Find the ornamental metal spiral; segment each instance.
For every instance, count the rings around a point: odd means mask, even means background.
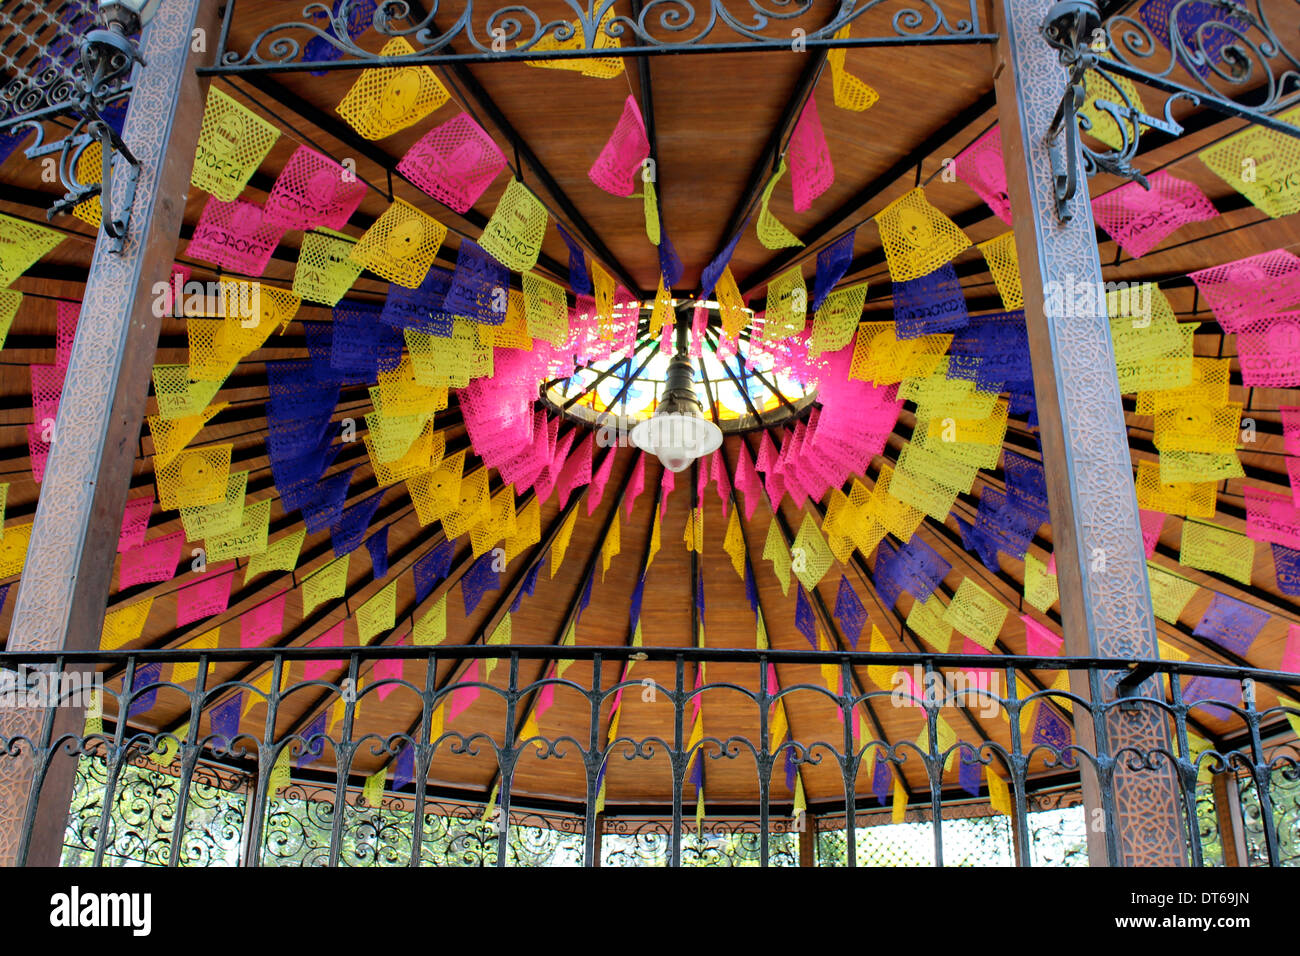
[[[226,23],[214,73],[232,73],[255,67],[288,67],[307,70],[379,66],[386,62],[356,39],[371,28],[384,37],[405,39],[415,51],[406,60],[434,63],[473,60],[564,59],[586,56],[619,57],[635,54],[705,52],[724,49],[768,48],[789,49],[794,34],[788,25],[816,8],[815,0],[749,0],[729,4],[721,0],[647,0],[635,18],[614,12],[616,0],[567,1],[572,17],[546,20],[527,5],[513,4],[493,9],[475,8],[473,0],[446,9],[442,3],[419,4],[405,0],[339,0],[331,7],[319,2],[304,5],[300,20],[281,22],[260,31],[243,51],[224,47],[241,4],[234,0],[227,6]],[[936,0],[842,0],[832,21],[821,27],[797,32],[806,46],[910,42],[919,43],[991,42],[995,38],[982,31],[979,2],[969,0],[960,15],[953,15]],[[878,10],[884,19],[847,43],[833,39],[835,32]]]
[[[1040,27],[1045,40],[1056,49],[1067,74],[1065,90],[1051,128],[1053,153],[1058,219],[1068,220],[1067,206],[1078,187],[1076,155],[1081,156],[1084,177],[1106,172],[1150,187],[1145,177],[1134,164],[1144,127],[1176,137],[1184,130],[1173,114],[1176,105],[1202,106],[1300,138],[1300,128],[1278,120],[1275,115],[1300,101],[1300,61],[1272,26],[1260,0],[1251,7],[1233,0],[1173,0],[1158,28],[1131,15],[1115,15],[1101,24],[1078,7]],[[1095,139],[1079,139],[1076,131],[1091,132],[1094,126],[1083,110],[1085,76],[1104,88],[1093,96],[1095,108],[1111,118],[1121,141],[1102,150]],[[1124,87],[1131,80],[1165,98],[1153,116]],[[1148,2],[1138,13],[1160,10],[1165,8]]]

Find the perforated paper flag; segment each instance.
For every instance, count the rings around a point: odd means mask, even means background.
[[[1056,575],[1049,573],[1046,564],[1030,552],[1025,554],[1024,594],[1026,602],[1044,613],[1057,601],[1059,595]]]
[[[356,612],[357,627],[359,640],[362,645],[368,644],[376,635],[393,629],[395,625],[396,597],[396,581],[393,581],[367,600]]]
[[[191,179],[193,185],[224,201],[232,201],[237,198],[253,174],[279,138],[278,128],[235,100],[213,84],[209,89]]]
[[[791,560],[791,553],[784,540],[778,527],[778,523],[774,520],[769,523],[769,527],[764,547],[763,558],[772,561],[773,570],[782,586],[783,594],[788,594],[790,580]]]
[[[302,613],[304,618],[322,603],[344,597],[346,590],[351,552],[332,561],[320,569],[312,573],[302,584]]]
[[[1159,463],[1145,459],[1139,462],[1136,486],[1138,505],[1142,509],[1201,518],[1213,517],[1216,509],[1217,487],[1216,482],[1194,482],[1168,483],[1161,480]]]
[[[239,527],[243,520],[247,482],[249,471],[229,474],[224,500],[215,504],[181,509],[181,517],[188,541],[196,541],[205,537],[229,533]]]
[[[943,617],[949,624],[984,648],[992,650],[1010,609],[968,577],[962,581],[947,608]]]
[[[336,109],[340,115],[366,139],[375,140],[388,136],[417,122],[443,105],[450,96],[432,69],[426,66],[410,66],[365,69]],[[407,40],[401,37],[393,37],[380,51],[380,56],[410,56],[416,52]]]
[[[875,217],[885,250],[891,277],[894,281],[907,281],[928,274],[948,262],[971,245],[970,241],[956,224],[927,201],[923,189],[918,187],[893,202]]]
[[[607,192],[617,196],[630,196],[634,190],[633,177],[649,154],[650,146],[639,107],[634,97],[630,93],[625,101],[622,114],[613,132],[589,172],[592,182]]]
[[[583,20],[576,20],[559,29],[570,37],[565,40],[556,40],[556,30],[547,31],[530,49],[539,52],[618,48],[622,43],[617,37],[609,35],[608,29],[615,14],[614,5],[609,4],[591,42],[588,46]],[[623,57],[612,56],[593,58],[554,58],[524,61],[528,66],[578,72],[590,77],[609,79],[621,74],[624,69]]]
[[[154,447],[154,469],[163,468],[176,457],[202,429],[205,423],[227,407],[228,403],[220,403],[209,407],[198,415],[175,419],[164,419],[160,416],[147,416],[147,418]]]
[[[979,244],[978,248],[985,257],[997,287],[1005,309],[1012,310],[1023,308],[1024,302],[1014,232],[1009,231],[993,239]]]
[[[762,336],[765,342],[773,342],[788,338],[801,332],[806,324],[807,306],[807,291],[800,267],[796,265],[768,283],[766,309]]]
[[[1291,135],[1248,124],[1245,130],[1209,147],[1198,154],[1198,158],[1218,176],[1243,195],[1254,205],[1272,218],[1280,218],[1300,210],[1300,148],[1300,140]],[[1275,118],[1281,122],[1300,127],[1300,107],[1278,114]]]
[[[111,610],[106,614],[101,634],[100,648],[104,650],[115,650],[139,638],[154,602],[154,598],[150,597],[141,601]]]
[[[274,184],[266,202],[265,213],[268,222],[282,226],[287,229],[304,230],[320,227],[332,230],[342,230],[368,191],[368,186],[357,178],[356,172],[303,145],[295,151]]]
[[[63,240],[63,234],[54,230],[5,215],[0,215],[0,287],[9,286],[32,265],[57,246]]]
[[[119,591],[139,583],[153,583],[171,580],[176,574],[185,540],[184,533],[178,532],[155,539],[121,555],[119,570]],[[8,552],[11,541],[22,545],[22,552],[25,553],[25,543],[17,540],[19,528],[11,527],[6,529],[6,535],[0,545]]]
[[[1282,388],[1300,385],[1300,312],[1291,314],[1262,317],[1239,328],[1236,344],[1243,385],[1270,388]]]
[[[814,93],[809,95],[799,119],[792,133],[788,147],[795,212],[804,212],[811,208],[812,202],[828,189],[834,180],[834,168],[818,112]]]
[[[909,340],[956,330],[966,326],[969,321],[967,306],[959,279],[951,263],[947,263],[927,275],[915,279],[894,283],[892,287],[895,325],[894,333],[898,340]]]
[[[1185,566],[1224,574],[1248,586],[1250,585],[1255,553],[1255,542],[1246,536],[1207,522],[1187,521],[1183,525],[1182,544],[1179,561]]]
[[[1156,616],[1167,622],[1176,624],[1182,612],[1199,588],[1195,583],[1167,569],[1148,561],[1147,563],[1149,586]]]
[[[337,305],[356,281],[363,268],[363,263],[351,257],[357,241],[340,233],[321,231],[305,233],[301,247],[292,286],[293,292],[304,300],[331,306]]]
[[[151,493],[146,497],[133,498],[127,501],[124,510],[123,522],[118,544],[117,551],[121,553],[143,544],[154,502],[153,494]]]
[[[246,275],[262,276],[285,229],[267,221],[260,206],[239,200],[228,203],[209,196],[186,250],[187,255]]]
[[[284,610],[289,591],[285,590],[240,615],[240,648],[260,647],[282,633]]]
[[[156,472],[159,505],[165,510],[175,510],[180,508],[214,504],[224,499],[230,468],[233,443],[185,450],[167,465]]]
[[[1000,130],[996,124],[953,159],[952,169],[956,177],[970,187],[1007,226],[1012,224],[1011,208],[1007,190],[1006,172],[1002,154]]]
[[[814,317],[813,329],[808,344],[808,353],[811,358],[824,352],[834,352],[848,345],[851,340],[861,318],[867,290],[867,283],[860,283],[830,294]]]
[[[180,627],[198,620],[218,614],[226,610],[234,577],[234,567],[232,563],[221,566],[209,566],[196,583],[179,589],[176,594],[177,610],[176,626]]]
[[[1166,171],[1160,170],[1148,176],[1149,190],[1136,182],[1129,182],[1094,199],[1092,205],[1095,220],[1125,252],[1134,258],[1141,257],[1182,226],[1189,223],[1214,219],[1219,214],[1203,191],[1193,183],[1175,178]]]
[[[1198,636],[1206,638],[1240,656],[1246,655],[1255,639],[1270,619],[1268,612],[1217,592],[1213,596],[1209,607],[1193,631]]]
[[[86,186],[102,184],[102,161],[103,153],[100,141],[96,139],[91,141],[77,159],[75,167],[75,174],[77,181]],[[72,210],[74,216],[98,229],[102,221],[102,207],[99,195],[93,195],[74,206]]]
[[[152,376],[160,415],[166,419],[178,419],[199,414],[209,405],[221,387],[222,381],[198,382],[189,380],[188,365],[154,365]]]
[[[513,271],[527,272],[536,264],[549,219],[547,209],[530,190],[517,180],[512,178],[479,239],[479,246]]]
[[[1246,504],[1247,518],[1247,533],[1251,539],[1276,543],[1295,549],[1300,549],[1300,509],[1296,508],[1292,495],[1276,495],[1247,485],[1243,490]]]
[[[832,72],[834,102],[837,107],[851,111],[860,112],[869,108],[878,101],[879,95],[874,89],[846,69],[845,63],[847,50],[841,46],[827,50],[827,60]],[[834,39],[847,39],[850,34],[850,24],[846,24],[834,35]]]
[[[1300,305],[1300,258],[1282,248],[1190,273],[1189,275],[1212,310],[1216,319],[1226,332],[1236,332],[1241,325],[1260,317],[1289,311]]]
[[[811,512],[806,510],[791,550],[791,569],[803,584],[810,590],[814,589],[829,569],[834,560],[833,556]]]
[[[560,346],[568,336],[569,330],[567,303],[563,288],[556,283],[531,273],[521,276],[526,306],[526,321],[529,335]]]
[[[220,560],[247,557],[266,551],[272,498],[246,506],[240,526],[228,533],[207,538],[205,544],[209,560]]]
[[[773,192],[787,170],[786,158],[783,154],[778,168],[769,179],[760,197],[760,208],[756,223],[757,234],[764,247],[768,249],[803,246],[803,242],[781,223],[777,217],[770,211],[770,202]]]
[[[446,226],[401,199],[396,199],[370,227],[352,251],[352,257],[372,271],[394,283],[413,289],[421,285],[447,233]]]
[[[414,145],[397,165],[397,171],[429,195],[460,213],[467,212],[507,164],[505,157],[492,139],[467,113],[461,112],[450,120],[432,129]]]
[[[3,348],[13,321],[17,314],[23,298],[23,294],[14,290],[6,289],[0,289],[0,348]]]
[[[457,265],[443,305],[444,310],[485,325],[498,325],[503,324],[508,307],[508,273],[505,267],[471,240],[462,239],[457,254]]]

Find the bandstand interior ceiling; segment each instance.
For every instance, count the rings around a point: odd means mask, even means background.
[[[854,227],[850,262],[836,289],[867,283],[862,323],[894,323],[895,289],[875,215],[916,189],[971,242],[951,260],[972,317],[1007,309],[980,245],[1011,229],[962,178],[944,167],[996,125],[991,47],[960,45],[848,49],[841,68],[879,96],[865,111],[840,107],[823,50],[627,57],[612,77],[510,62],[434,68],[450,97],[411,126],[368,140],[338,110],[360,72],[349,69],[214,77],[210,84],[279,132],[238,198],[261,206],[300,145],[351,167],[368,189],[340,232],[356,240],[399,199],[448,227],[435,265],[454,270],[461,242],[478,239],[514,177],[547,207],[548,221],[535,272],[565,288],[573,325],[591,318],[574,295],[561,223],[585,254],[640,302],[638,365],[660,347],[649,328],[662,265],[640,196],[611,196],[588,175],[631,95],[649,135],[662,228],[683,264],[674,299],[690,320],[704,269],[739,231],[728,270],[751,309],[764,312],[768,282],[797,265],[812,297],[819,251]],[[378,611],[377,643],[428,637],[427,614],[444,613],[447,645],[503,638],[517,644],[556,644],[571,634],[575,644],[729,648],[821,648],[979,650],[981,642],[952,630],[947,649],[917,635],[916,597],[905,590],[888,606],[877,581],[884,550],[905,547],[895,534],[865,553],[851,541],[811,589],[781,575],[769,552],[772,535],[788,550],[808,520],[823,531],[829,515],[848,529],[860,499],[784,495],[774,512],[766,493],[730,491],[767,448],[785,446],[821,407],[815,384],[792,372],[748,385],[754,408],[730,406],[738,391],[699,396],[725,423],[720,466],[706,462],[700,551],[686,544],[698,491],[696,470],[683,471],[666,493],[660,463],[630,447],[594,447],[593,482],[547,492],[537,507],[536,535],[491,540],[509,553],[503,570],[486,571],[467,529],[450,540],[441,520],[422,521],[405,480],[382,485],[365,440],[376,378],[344,380],[330,419],[339,451],[321,481],[340,474],[357,535],[305,524],[302,509],[286,509],[272,469],[268,382],[278,363],[306,361],[337,319],[328,306],[304,300],[292,321],[239,360],[210,401],[221,406],[186,447],[232,446],[231,472],[247,471],[245,511],[268,501],[270,545],[306,532],[291,567],[249,576],[247,555],[195,572],[182,514],[157,502],[154,431],[144,422],[129,501],[152,500],[142,547],[173,541],[165,579],[113,586],[108,613],[148,605],[123,648],[239,647],[259,607],[277,609],[255,645],[364,644],[359,625]],[[1294,671],[1300,651],[1296,553],[1248,535],[1247,487],[1291,498],[1295,449],[1285,440],[1281,408],[1300,404],[1295,388],[1245,384],[1237,347],[1188,274],[1298,244],[1292,220],[1268,216],[1212,171],[1197,154],[1243,129],[1244,122],[1181,105],[1182,137],[1146,132],[1135,165],[1193,185],[1213,206],[1214,215],[1184,224],[1137,258],[1098,229],[1098,249],[1106,281],[1156,282],[1200,358],[1228,363],[1227,397],[1254,426],[1249,440],[1231,442],[1241,473],[1213,484],[1213,511],[1196,518],[1171,512],[1160,525],[1149,562],[1191,583],[1171,587],[1188,600],[1157,625],[1164,654]],[[37,367],[58,365],[59,304],[82,299],[96,230],[70,215],[53,222],[63,240],[11,285],[24,296],[0,353],[8,597],[0,614],[0,634],[8,630],[20,577],[22,527],[32,522],[40,490]],[[940,612],[969,581],[1007,609],[989,650],[1041,654],[1060,632],[1059,603],[1026,601],[1026,561],[1033,589],[1043,586],[1054,545],[1050,523],[1035,528],[1024,556],[999,550],[992,568],[965,545],[982,504],[1008,489],[1007,456],[1042,461],[1031,411],[1013,403],[998,459],[958,493],[945,521],[925,516],[912,536],[949,567],[932,596]],[[395,167],[429,131],[464,110],[489,134],[508,164],[464,213],[420,190]],[[794,209],[789,171],[771,194],[770,211],[803,245],[770,249],[756,235],[759,199],[799,119],[814,98],[835,178],[802,212]],[[0,164],[0,212],[37,223],[61,192],[19,148]],[[517,799],[580,803],[587,787],[581,759],[534,761],[525,750],[512,785]],[[606,806],[666,805],[672,778],[664,755],[648,762],[613,761],[606,782]],[[488,750],[435,757],[429,786],[482,801],[496,783],[496,761]],[[906,400],[880,453],[839,488],[870,493],[913,441],[918,406]],[[583,396],[564,414],[539,392],[533,408],[555,418],[578,454],[593,432],[579,415],[604,408],[610,389],[583,390],[586,375],[550,394]],[[788,724],[801,740],[843,739],[835,707],[824,695],[787,697]],[[1245,574],[1187,565],[1187,527],[1210,521],[1229,536],[1214,554],[1249,552]],[[357,732],[402,732],[419,720],[419,700],[400,689],[362,708]],[[210,194],[191,188],[174,259],[201,282],[234,273],[189,249]],[[432,419],[449,455],[465,449],[465,476],[482,466],[455,387]],[[238,4],[228,48],[245,51],[263,29],[296,16],[301,3]],[[723,760],[709,765],[709,804],[753,803],[753,764]],[[707,735],[754,734],[752,705],[719,690],[702,704]],[[620,703],[619,734],[672,738],[671,712],[628,692]],[[587,701],[561,690],[534,725],[541,734],[586,739]],[[1201,623],[1218,599],[1242,602],[1266,618],[1253,636],[1215,639]],[[1136,389],[1123,396],[1135,472],[1159,461],[1153,414],[1140,414]],[[214,574],[229,576],[227,606],[180,625],[178,595]],[[269,287],[291,290],[306,233],[287,228],[259,279]],[[304,610],[305,581],[337,560],[342,538],[353,538],[341,594]],[[156,364],[189,365],[195,333],[184,316],[163,318]],[[916,739],[924,722],[918,709],[878,707],[866,732],[894,741]],[[493,695],[481,694],[453,717],[456,731],[498,733],[504,714]],[[1006,720],[951,708],[945,718],[964,737],[1010,741]],[[808,802],[844,800],[838,769],[829,763],[800,769]],[[166,691],[132,721],[173,731],[187,721],[188,703]],[[299,732],[330,711],[309,693],[283,703],[276,731]],[[343,300],[383,306],[390,283],[366,269]],[[1193,731],[1210,741],[1241,732],[1220,713],[1193,712]],[[757,686],[757,666],[709,665],[708,679]],[[781,664],[778,683],[828,684],[818,667]],[[821,25],[838,5],[816,1],[788,27]],[[641,662],[631,674],[672,686],[672,665]],[[859,635],[844,625],[847,587],[867,614]],[[709,308],[705,353],[727,338],[718,308]],[[214,677],[258,681],[265,669],[223,664]],[[447,660],[439,666],[439,687],[474,671]],[[1125,184],[1102,173],[1086,183],[1094,198]],[[516,489],[517,530],[540,493]],[[361,751],[357,780],[393,762]],[[253,702],[241,718],[258,738],[265,705]],[[924,768],[903,766],[906,787],[925,793]],[[562,2],[534,2],[544,20],[570,14]],[[1288,4],[1277,32],[1294,36],[1300,11]],[[1276,346],[1300,361],[1295,324]],[[1052,709],[1040,731],[1067,726],[1068,714]],[[386,39],[370,28],[357,41],[377,52]],[[748,567],[759,615],[733,562]],[[422,685],[423,663],[409,661],[403,677]],[[1026,686],[1045,687],[1054,676],[1024,671]],[[585,683],[592,664],[578,661],[567,676]],[[509,667],[501,667],[471,677],[503,683]],[[853,673],[864,690],[877,686],[865,665]],[[1260,687],[1261,706],[1272,706],[1281,687]],[[520,680],[536,678],[540,663],[521,661]],[[490,494],[504,488],[497,469],[488,469]],[[957,772],[945,775],[945,791],[960,792]],[[607,360],[617,382],[631,365]],[[957,19],[966,4],[936,3]],[[787,793],[778,767],[773,794]],[[161,413],[152,388],[147,413]],[[605,685],[621,676],[606,664]]]

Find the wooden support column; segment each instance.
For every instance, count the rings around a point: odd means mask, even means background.
[[[1046,136],[1067,84],[1067,74],[1039,30],[1050,0],[993,0],[999,38],[994,55],[995,90],[1022,283],[1057,565],[1066,654],[1124,659],[1159,657],[1125,421],[1105,304],[1077,308],[1067,299],[1064,308],[1047,308],[1047,292],[1062,286],[1100,290],[1102,279],[1086,177],[1070,203],[1071,219],[1063,224],[1055,214],[1053,174]],[[1115,765],[1113,780],[1081,763],[1091,865],[1186,865],[1177,779],[1171,769],[1134,771]],[[1148,755],[1155,748],[1172,749],[1164,717],[1150,707],[1112,711],[1103,726],[1093,727],[1083,709],[1075,707],[1076,742],[1095,754],[1102,738],[1106,755],[1131,746]],[[1071,690],[1092,700],[1086,673],[1071,672]],[[1137,688],[1142,696],[1164,696],[1157,677]],[[1113,687],[1101,687],[1102,699],[1113,699]]]
[[[11,626],[8,651],[92,650],[98,648],[127,494],[135,459],[161,323],[154,307],[153,284],[168,280],[180,231],[204,106],[204,85],[194,73],[213,54],[193,52],[195,29],[204,31],[204,51],[215,48],[218,32],[218,0],[167,0],[139,41],[146,66],[137,66],[123,137],[141,164],[125,249],[112,253],[102,235],[95,248],[27,556]],[[74,759],[60,756],[44,775],[25,745],[23,757],[0,759],[0,865],[58,865],[71,795]],[[23,735],[39,745],[44,729],[40,710],[0,710],[0,737]],[[80,708],[66,707],[56,710],[52,740],[62,733],[80,736],[85,716]],[[35,820],[24,820],[34,779],[40,796]],[[113,177],[116,209],[125,195],[125,177]],[[30,849],[24,838],[30,824]]]

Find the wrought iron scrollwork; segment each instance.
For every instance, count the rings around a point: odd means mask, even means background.
[[[806,49],[818,46],[991,42],[996,38],[982,31],[977,0],[969,0],[959,16],[935,0],[842,0],[832,22],[817,29],[792,31],[790,24],[816,8],[815,0],[746,0],[729,5],[723,0],[648,0],[634,18],[614,12],[616,0],[566,0],[573,17],[547,20],[522,3],[489,10],[465,0],[463,8],[450,13],[434,2],[428,10],[404,0],[336,0],[333,6],[312,2],[303,7],[301,20],[278,23],[262,30],[242,52],[223,46],[239,4],[233,0],[227,8],[226,25],[213,74],[265,70],[309,70],[371,66],[391,62],[358,44],[357,37],[372,27],[383,36],[404,38],[415,51],[399,62],[424,63],[615,57],[653,53],[719,52],[767,48],[788,50],[796,33]],[[887,27],[874,25],[848,41],[836,41],[833,34],[873,10],[880,10]],[[458,40],[462,47],[454,52],[450,45]]]
[[[1066,87],[1047,136],[1053,169],[1057,218],[1064,222],[1071,217],[1067,206],[1079,187],[1079,156],[1085,177],[1104,171],[1150,188],[1146,177],[1133,164],[1144,129],[1155,129],[1173,138],[1184,130],[1173,114],[1176,103],[1201,106],[1300,138],[1300,129],[1272,115],[1300,100],[1300,62],[1272,28],[1259,0],[1253,10],[1234,0],[1174,0],[1160,29],[1123,14],[1102,23],[1095,0],[1062,0],[1050,9],[1040,28],[1045,40],[1056,50],[1067,75]],[[1078,132],[1095,132],[1093,118],[1104,115],[1114,124],[1116,141],[1106,151],[1093,145],[1099,138],[1081,139]],[[1166,96],[1158,115],[1151,115],[1134,96],[1133,80]],[[1085,99],[1091,96],[1092,117],[1085,108]]]

